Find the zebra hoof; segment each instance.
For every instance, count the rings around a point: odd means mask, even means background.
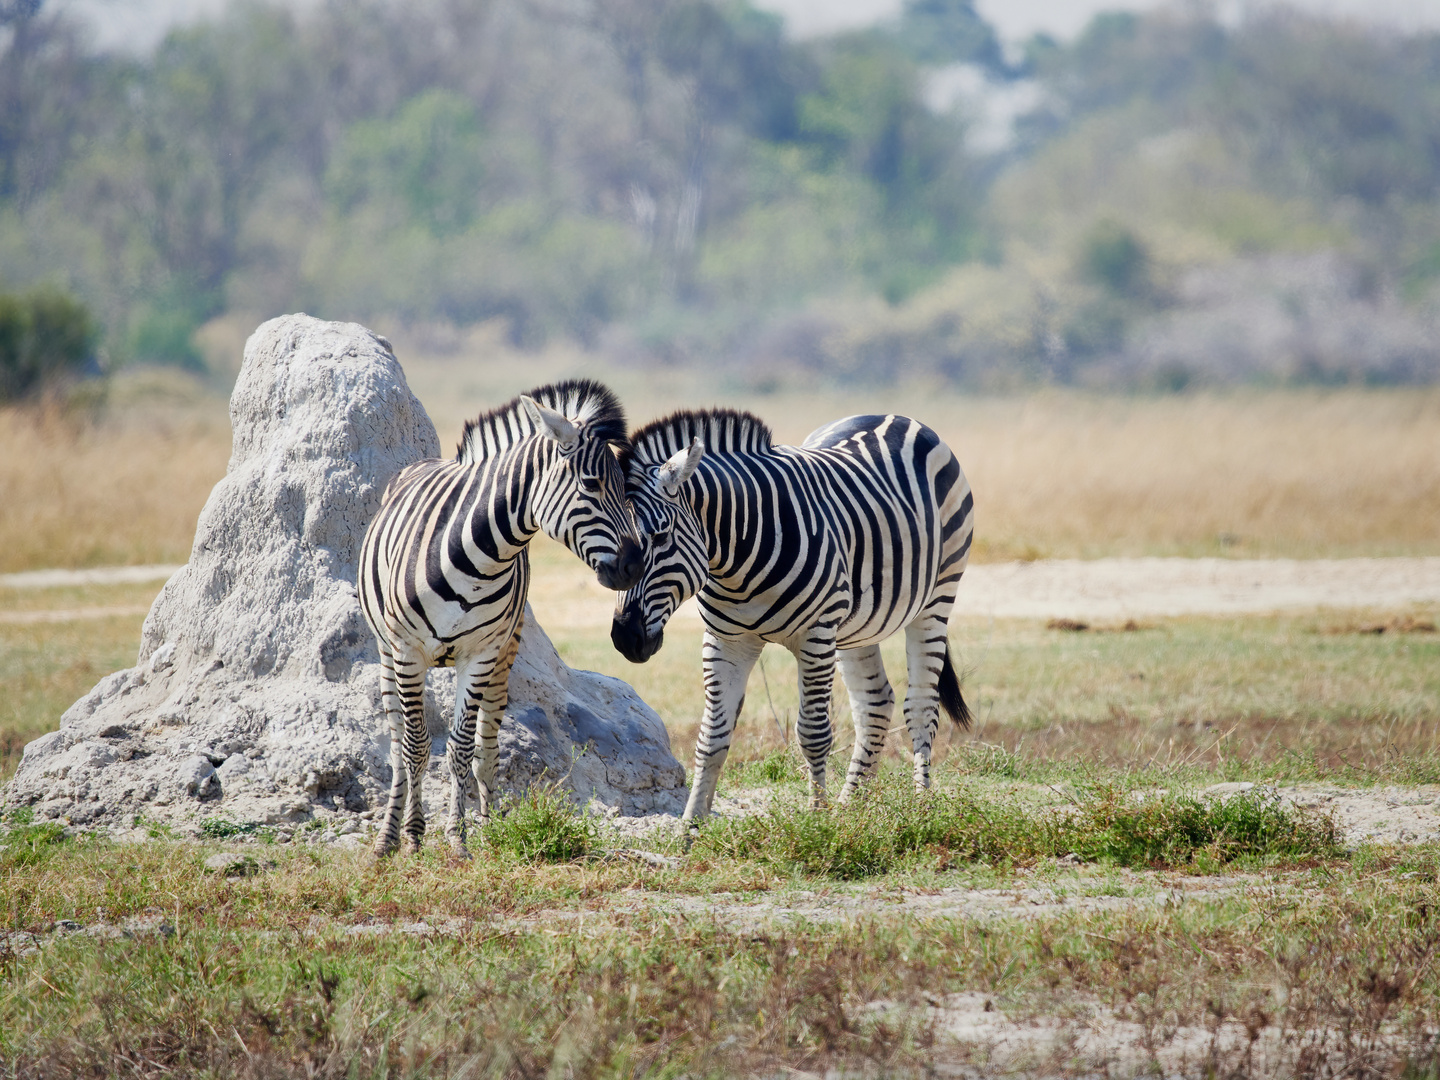
[[[463,842],[458,843],[452,842],[448,861],[452,864],[462,864],[471,862],[474,858],[466,846]]]
[[[404,855],[411,856],[418,855],[421,849],[421,841],[416,838],[406,838],[401,845],[401,850]]]
[[[397,851],[398,845],[394,843],[381,843],[372,847],[371,852],[371,856],[372,862],[379,864],[388,861]]]

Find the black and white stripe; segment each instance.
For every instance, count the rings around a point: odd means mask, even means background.
[[[617,604],[611,639],[626,658],[643,663],[661,646],[665,624],[680,604],[697,592],[704,625],[705,713],[696,749],[695,776],[684,820],[707,815],[751,670],[766,642],[779,643],[796,655],[801,703],[796,735],[809,766],[812,805],[824,804],[826,758],[833,744],[829,702],[837,658],[852,704],[857,736],[841,800],[875,769],[891,719],[895,699],[880,659],[879,643],[902,628],[906,632],[908,680],[904,714],[912,743],[916,786],[926,788],[940,705],[964,728],[970,722],[947,644],[947,624],[973,537],[973,498],[955,455],[928,426],[902,416],[854,416],[812,432],[800,447],[773,445],[769,428],[751,414],[723,411],[681,412],[634,432],[625,460],[628,490],[649,549],[644,577]]]
[[[400,843],[402,824],[408,850],[418,849],[425,828],[420,783],[431,751],[422,709],[427,667],[452,663],[457,670],[456,707],[446,749],[452,781],[446,832],[456,853],[465,853],[465,804],[472,766],[479,793],[479,817],[486,822],[493,804],[499,727],[508,698],[508,675],[516,655],[529,578],[527,543],[542,529],[585,561],[608,589],[633,586],[642,567],[641,550],[625,500],[624,481],[617,454],[626,448],[625,418],[611,391],[590,381],[571,381],[537,389],[467,424],[455,460],[424,460],[406,468],[390,483],[362,545],[357,585],[362,608],[378,642],[382,665],[382,703],[391,731],[392,790],[375,853],[388,854]],[[475,755],[476,712],[481,714],[479,756]]]

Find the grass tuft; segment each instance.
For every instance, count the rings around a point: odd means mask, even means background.
[[[599,825],[594,819],[580,812],[565,791],[554,785],[534,785],[520,798],[502,803],[501,815],[495,816],[482,832],[484,842],[494,851],[528,862],[564,862],[594,853],[599,847]]]
[[[63,826],[55,822],[33,824],[33,811],[25,808],[13,811],[7,817],[9,826],[0,836],[0,870],[11,870],[26,867],[34,867],[43,863],[67,841]]]
[[[741,764],[732,774],[727,786],[738,788],[803,781],[805,770],[797,754],[788,748],[783,747],[774,750],[762,758]]]
[[[221,818],[210,818],[201,822],[199,828],[202,835],[212,839],[223,839],[239,836],[256,834],[262,826],[256,822],[237,823]]]
[[[1337,857],[1341,852],[1339,829],[1333,818],[1291,806],[1259,788],[1220,799],[1170,793],[1142,800],[1114,789],[1103,789],[1095,798],[1081,805],[1066,824],[1074,834],[1072,851],[1092,861],[1107,860],[1123,866],[1163,868],[1198,864],[1222,865],[1243,858],[1290,861]]]
[[[915,793],[894,773],[875,782],[852,803],[829,812],[810,812],[791,802],[775,805],[768,813],[744,820],[714,823],[702,831],[694,850],[704,856],[750,859],[793,870],[845,880],[868,877],[928,862],[943,868],[966,862],[1017,863],[1073,854],[1086,861],[1150,868],[1213,867],[1244,858],[1291,862],[1340,856],[1339,830],[1332,819],[1252,791],[1223,800],[1168,793],[1140,801],[1115,789],[1104,789],[1065,810],[1028,808],[1001,801],[981,801],[967,791]]]

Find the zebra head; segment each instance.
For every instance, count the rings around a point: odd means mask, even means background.
[[[640,580],[618,599],[612,624],[611,641],[620,653],[633,663],[645,663],[663,644],[664,627],[679,606],[696,594],[709,575],[707,542],[694,508],[684,497],[685,486],[695,472],[703,453],[703,444],[699,437],[659,465],[646,465],[632,458],[628,466],[628,488],[637,526],[647,546]]]
[[[528,395],[520,395],[519,402],[542,440],[552,445],[555,452],[535,492],[536,521],[547,535],[561,542],[596,572],[600,585],[621,592],[638,582],[643,565],[642,550],[626,501],[624,475],[603,424],[586,424],[582,413],[579,422]]]

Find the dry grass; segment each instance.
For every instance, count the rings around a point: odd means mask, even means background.
[[[142,400],[130,406],[123,398],[100,416],[0,409],[0,573],[48,567],[79,567],[183,562],[188,558],[198,514],[216,481],[223,475],[230,450],[230,431],[223,401],[212,395],[168,393],[169,380],[142,393]]]
[[[454,445],[464,419],[536,383],[579,374],[606,379],[621,394],[636,424],[680,407],[723,405],[752,409],[771,423],[781,441],[796,442],[825,421],[856,412],[898,411],[924,418],[956,448],[977,495],[977,560],[1060,556],[1221,554],[1298,557],[1440,553],[1440,390],[1245,391],[1165,397],[1103,397],[1052,390],[1015,398],[983,398],[917,385],[883,389],[793,388],[762,396],[707,374],[615,368],[587,354],[556,349],[538,356],[514,354],[484,327],[440,357],[426,338],[394,334],[412,386],[434,416],[445,450]],[[101,419],[0,410],[0,572],[43,567],[184,561],[190,547],[197,513],[229,457],[228,425],[221,395],[178,375],[135,373],[117,381]]]
[[[678,408],[718,405],[748,409],[767,419],[781,441],[796,443],[824,422],[855,413],[893,411],[923,418],[955,448],[977,495],[977,559],[1135,555],[1349,556],[1440,553],[1440,389],[1240,390],[1168,396],[1102,396],[1060,389],[997,399],[914,383],[882,388],[800,385],[763,395],[718,377],[667,369],[625,369],[604,364],[586,354],[557,349],[538,357],[519,357],[483,327],[448,355],[425,354],[423,337],[408,349],[404,332],[392,332],[414,390],[430,409],[447,448],[475,409],[548,379],[583,374],[607,380],[620,394],[635,425]]]

